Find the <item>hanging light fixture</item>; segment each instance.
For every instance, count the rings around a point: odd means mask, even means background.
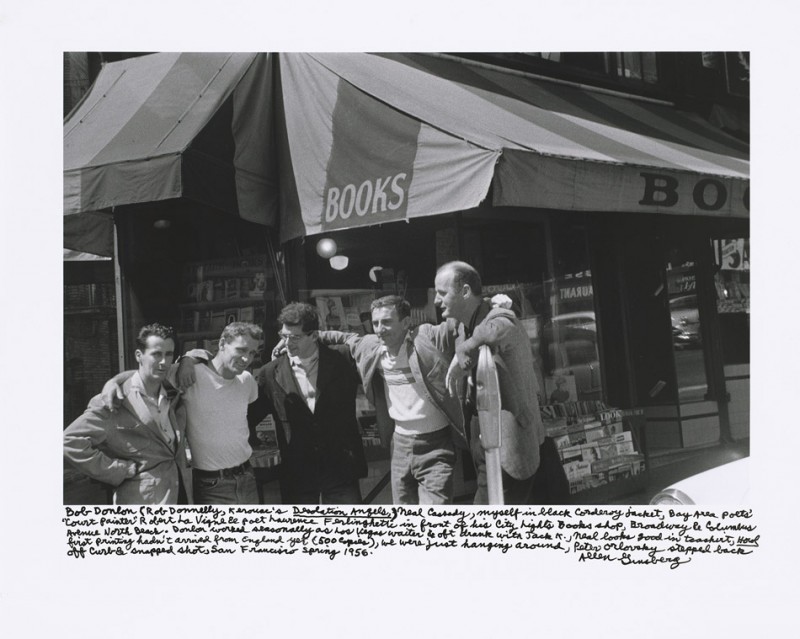
[[[382,266],[377,266],[377,265],[370,268],[368,276],[371,281],[377,283],[378,279],[378,272],[384,269]]]
[[[317,242],[316,249],[319,256],[325,259],[335,256],[337,251],[337,243],[331,238],[322,238]]]
[[[332,268],[340,271],[346,269],[349,263],[349,257],[342,255],[336,255],[331,257],[329,261]]]

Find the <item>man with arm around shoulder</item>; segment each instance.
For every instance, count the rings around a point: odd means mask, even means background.
[[[318,342],[319,319],[316,308],[306,303],[293,302],[283,307],[278,318],[281,329],[279,334],[286,346],[286,353],[264,366],[258,373],[260,397],[250,408],[250,422],[257,422],[270,412],[276,420],[279,447],[281,451],[280,478],[284,503],[299,504],[362,504],[359,479],[367,475],[367,466],[357,419],[355,402],[359,381],[349,349],[345,346],[324,346]]]
[[[373,301],[371,307],[373,334],[361,335],[333,331],[321,332],[322,343],[346,343],[350,348],[368,398],[375,405],[378,428],[382,444],[391,449],[391,484],[394,504],[450,504],[453,499],[453,476],[456,457],[455,447],[468,448],[460,402],[447,392],[446,373],[455,349],[455,322],[445,322],[437,326],[424,324],[412,329],[409,302],[398,296],[390,295]]]
[[[113,504],[191,504],[192,482],[186,456],[185,418],[177,392],[164,386],[174,355],[174,336],[171,328],[158,324],[151,324],[140,328],[135,355],[139,367],[122,385],[123,398],[120,408],[113,412],[106,407],[102,394],[93,397],[84,413],[67,427],[64,433],[64,456],[67,463],[92,478],[114,486]]]
[[[192,357],[185,357],[170,369],[169,377],[175,387],[180,387],[175,378],[183,380],[182,404],[186,417],[186,431],[192,466],[194,504],[259,504],[254,473],[249,461],[252,454],[247,417],[248,406],[256,400],[258,394],[255,379],[247,369],[254,360],[263,332],[259,326],[245,322],[232,322],[221,333],[217,354],[196,367],[197,360]],[[130,376],[131,372],[122,372],[107,382],[103,389],[102,398],[106,406],[112,407],[121,395],[119,387]],[[192,351],[191,355],[204,356],[206,351]]]

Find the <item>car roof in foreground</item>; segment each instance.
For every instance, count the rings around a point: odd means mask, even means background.
[[[679,491],[691,499],[695,505],[742,505],[747,503],[750,485],[749,476],[749,457],[745,457],[691,476],[671,485],[663,490]]]

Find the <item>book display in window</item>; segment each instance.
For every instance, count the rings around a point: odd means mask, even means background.
[[[276,424],[272,415],[268,415],[254,427],[254,437],[251,437],[251,445],[253,452],[250,461],[252,466],[256,468],[270,468],[276,466],[280,463],[281,459],[277,436]]]
[[[645,468],[644,456],[639,452],[634,432],[625,428],[623,411],[608,408],[600,401],[572,401],[541,406],[541,412],[546,435],[553,439],[557,449],[570,486],[570,493],[574,494],[640,474]]]
[[[179,337],[185,351],[187,345],[205,346],[209,350],[216,351],[220,334],[227,325],[235,321],[249,322],[264,327],[268,320],[277,316],[276,282],[274,271],[266,255],[259,254],[240,257],[211,260],[187,264],[184,270],[185,296],[180,306],[181,312]]]

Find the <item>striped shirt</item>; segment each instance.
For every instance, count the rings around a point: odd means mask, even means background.
[[[433,432],[448,426],[449,421],[445,414],[429,399],[423,380],[416,380],[409,364],[406,344],[403,344],[396,355],[391,355],[384,346],[380,361],[385,386],[389,415],[394,420],[396,432],[407,435],[413,435]]]

